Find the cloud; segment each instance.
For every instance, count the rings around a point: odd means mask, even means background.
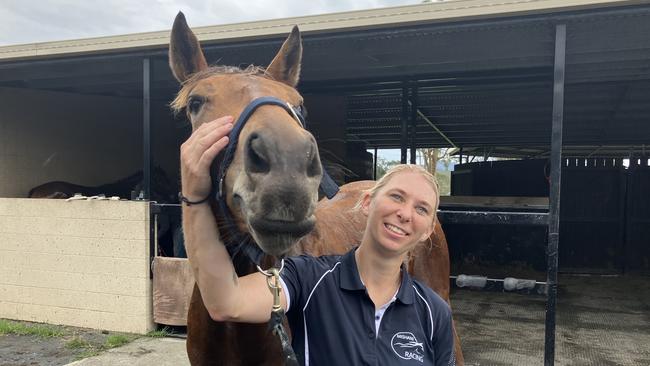
[[[420,3],[416,0],[368,0],[340,1],[314,0],[310,1],[298,0],[275,1],[259,0],[238,1],[234,0],[105,0],[101,2],[73,0],[2,0],[2,6],[0,10],[0,46],[14,44],[19,44],[126,34],[170,29],[176,13],[180,10],[185,13],[189,24],[193,27],[309,15]]]

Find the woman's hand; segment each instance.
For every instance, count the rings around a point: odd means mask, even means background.
[[[212,184],[210,173],[210,167],[213,161],[222,149],[226,147],[229,141],[228,135],[233,127],[233,118],[230,116],[225,116],[199,126],[185,142],[181,146],[180,153],[182,195],[190,201],[197,201],[205,199],[210,193]]]

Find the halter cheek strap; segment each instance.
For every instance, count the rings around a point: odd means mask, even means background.
[[[254,100],[246,106],[235,123],[229,135],[229,142],[226,148],[215,161],[212,168],[212,177],[216,178],[213,182],[214,186],[213,191],[221,213],[226,221],[228,227],[235,229],[236,227],[232,214],[227,206],[224,187],[225,174],[232,161],[234,158],[237,147],[239,136],[245,125],[257,108],[263,105],[273,105],[281,107],[288,113],[299,123],[302,128],[306,129],[306,123],[304,117],[300,111],[286,102],[274,97],[261,97]],[[231,256],[239,252],[244,252],[254,263],[259,265],[265,253],[256,245],[247,245],[247,238],[240,233],[237,233],[226,246]],[[339,188],[335,181],[331,178],[327,172],[323,168],[323,174],[320,184],[320,188],[329,199],[333,198],[338,192]]]

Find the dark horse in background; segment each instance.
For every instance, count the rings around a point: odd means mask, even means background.
[[[314,137],[303,129],[287,111],[277,106],[261,106],[252,115],[240,133],[235,156],[223,180],[225,201],[234,218],[234,224],[230,226],[214,200],[210,202],[218,224],[221,238],[226,244],[234,234],[246,237],[244,244],[257,246],[268,254],[263,265],[268,266],[275,261],[270,255],[308,253],[313,255],[342,254],[359,243],[365,227],[365,216],[352,208],[364,190],[372,186],[370,181],[346,184],[333,199],[318,201],[318,184],[323,173]],[[252,66],[244,70],[234,67],[209,67],[196,37],[188,27],[183,14],[179,12],[172,29],[170,45],[170,68],[182,87],[172,105],[177,112],[184,110],[194,130],[204,123],[225,115],[232,115],[236,120],[248,104],[260,97],[271,96],[301,107],[304,100],[295,89],[299,76],[302,54],[302,45],[299,31],[296,26],[266,70]],[[283,365],[279,341],[267,329],[267,324],[245,324],[213,321],[203,303],[199,289],[195,284],[188,314],[187,352],[192,365]],[[420,245],[409,257],[407,267],[412,275],[432,288],[443,298],[449,302],[449,257],[446,239],[438,222],[429,245]],[[233,262],[238,275],[243,276],[256,270],[254,263],[242,255],[234,255]],[[456,337],[457,364],[463,364],[459,341]],[[302,229],[306,226],[313,228],[306,237]]]
[[[139,192],[143,189],[143,171],[138,171],[128,176],[120,179],[113,182],[96,186],[86,186],[63,181],[54,181],[45,183],[31,189],[28,194],[28,198],[41,198],[64,199],[73,197],[77,192],[87,197],[98,196],[104,194],[106,197],[117,196],[124,199],[130,199],[132,191]],[[151,194],[151,199],[158,202],[173,203],[177,201],[176,193],[177,189],[168,177],[164,170],[158,167],[154,167],[152,171],[151,182],[152,189]]]

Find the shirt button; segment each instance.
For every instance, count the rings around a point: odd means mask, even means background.
[[[368,334],[368,335],[370,339],[374,339],[375,335],[375,332],[374,331],[370,331]]]

